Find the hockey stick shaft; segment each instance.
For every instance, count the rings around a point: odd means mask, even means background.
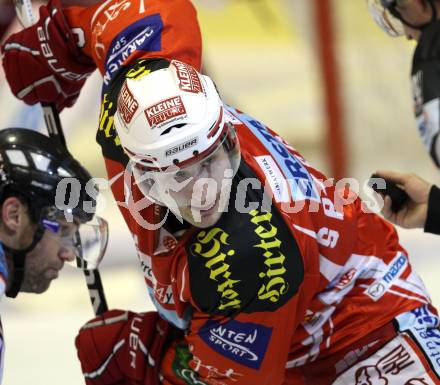
[[[89,270],[83,269],[85,276],[90,299],[94,310],[95,315],[100,315],[105,312],[108,308],[100,274],[97,268]],[[60,118],[57,110],[55,104],[51,103],[42,103],[44,117],[49,136],[57,140],[61,146],[67,149],[67,146],[62,127]],[[14,3],[17,16],[24,28],[33,25],[35,21],[34,18],[32,4],[31,0],[14,0]],[[77,261],[78,265],[82,264]]]

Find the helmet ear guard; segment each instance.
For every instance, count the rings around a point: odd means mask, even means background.
[[[236,145],[238,141],[238,139],[235,134],[235,129],[232,123],[230,122],[226,122],[227,126],[228,124],[228,129],[226,133],[225,134],[226,136],[223,142],[223,145],[228,152],[233,150],[233,149]],[[232,132],[234,132],[234,135],[232,135]]]

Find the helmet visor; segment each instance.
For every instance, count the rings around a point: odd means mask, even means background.
[[[108,243],[108,222],[103,218],[95,215],[92,220],[86,223],[80,225],[74,239],[74,246],[76,261],[76,266],[82,269],[93,269],[97,268],[104,256]]]
[[[399,13],[396,9],[400,2],[405,0],[367,0],[367,3],[370,14],[377,25],[389,35],[393,37],[403,36],[405,34],[403,22],[400,19]]]
[[[179,208],[187,208],[194,207],[202,210],[212,208],[218,200],[222,186],[223,180],[233,178],[238,169],[240,161],[240,153],[239,144],[233,124],[226,123],[228,127],[213,148],[206,154],[201,154],[192,159],[190,163],[181,166],[175,165],[169,167],[165,170],[148,170],[137,164],[133,168],[133,174],[136,182],[143,194],[155,203],[168,207],[171,211],[179,213]]]
[[[60,250],[70,255],[69,260],[65,260],[72,265],[84,269],[93,269],[98,266],[104,255],[108,241],[108,224],[106,220],[98,216],[94,216],[92,220],[86,223],[70,222],[66,221],[61,211],[49,208],[45,210],[40,222],[50,237],[58,243]]]

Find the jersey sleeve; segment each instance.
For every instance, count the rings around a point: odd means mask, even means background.
[[[76,34],[82,51],[94,60],[104,79],[104,86],[109,84],[110,80],[122,65],[141,58],[163,58],[180,60],[193,66],[199,70],[201,66],[201,35],[195,9],[189,0],[144,0],[132,1],[124,0],[119,2],[111,1],[102,2],[92,7],[68,7],[64,11],[69,24]]]

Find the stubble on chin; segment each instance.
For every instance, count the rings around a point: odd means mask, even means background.
[[[47,270],[37,275],[29,276],[25,276],[20,291],[23,292],[39,294],[43,293],[49,289],[51,283],[54,278],[50,278],[46,276],[47,274]]]

